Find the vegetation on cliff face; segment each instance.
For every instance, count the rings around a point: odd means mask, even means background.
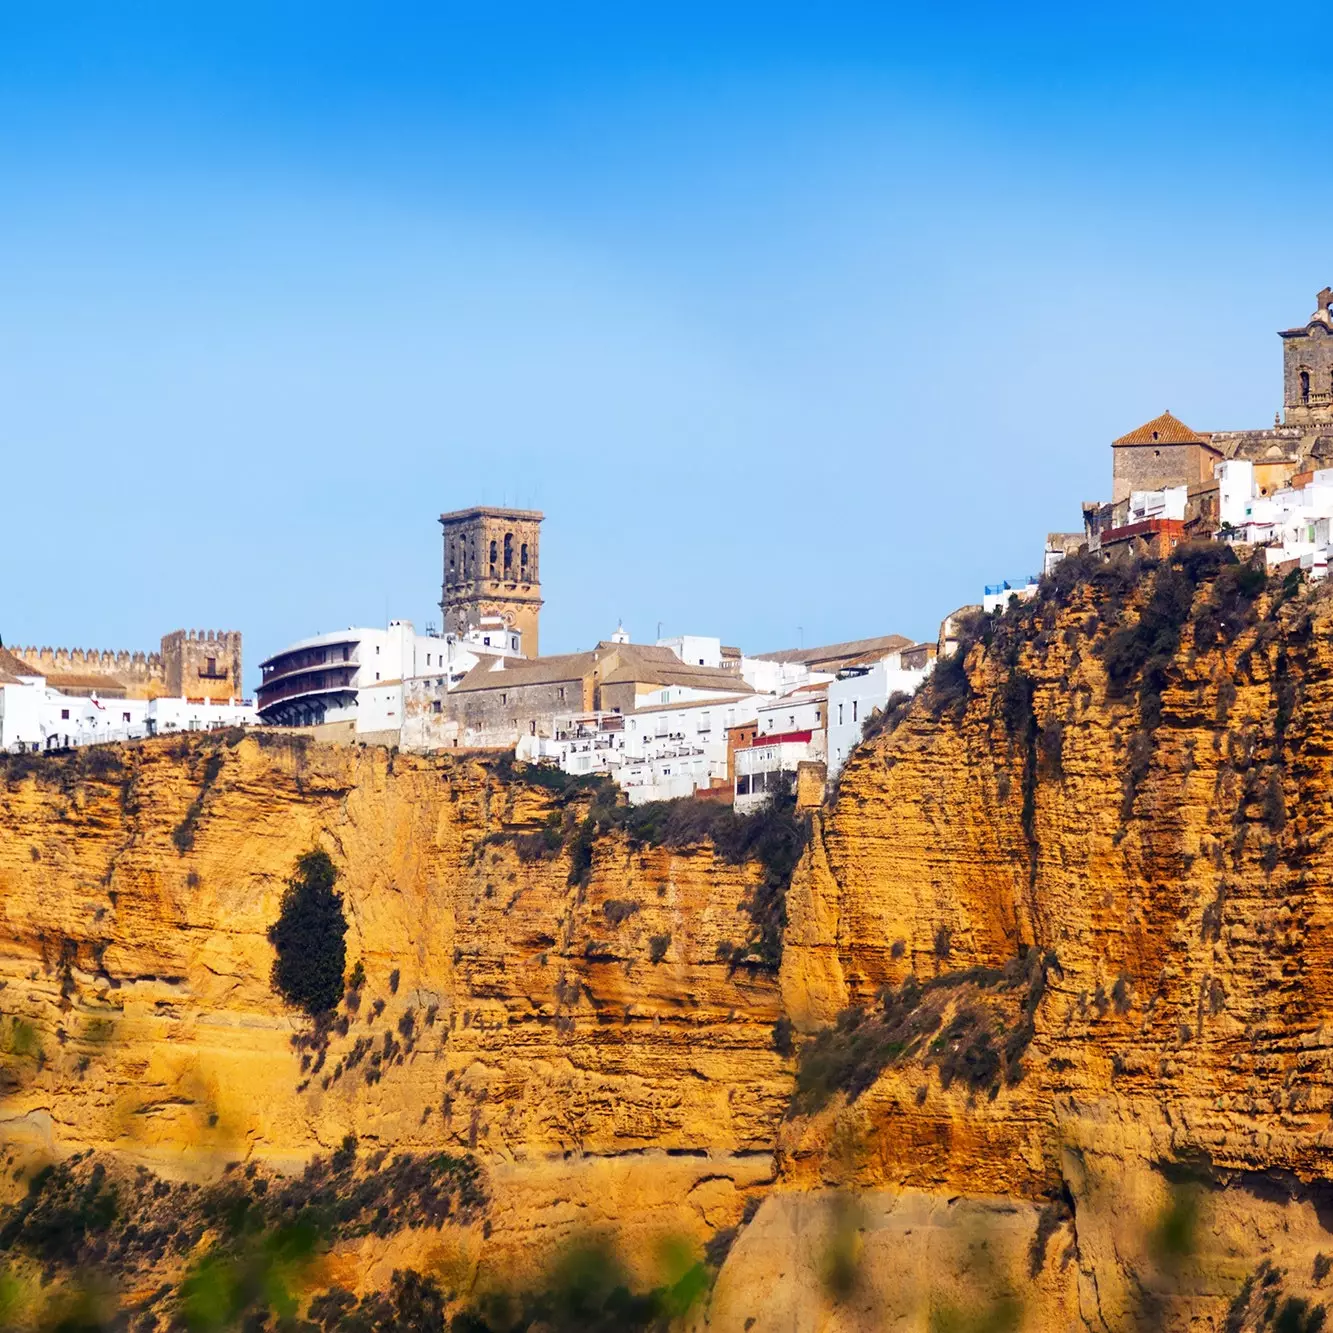
[[[569,859],[568,883],[584,887],[591,879],[598,839],[619,831],[633,851],[661,847],[684,853],[708,843],[723,861],[735,865],[758,863],[764,876],[746,904],[753,928],[745,941],[729,953],[731,964],[775,969],[780,965],[786,918],[785,900],[791,877],[810,839],[810,817],[796,810],[794,794],[783,793],[750,814],[738,815],[728,803],[696,796],[630,806],[609,778],[568,775],[551,767],[515,764],[506,757],[495,764],[503,780],[529,782],[555,794],[556,808],[541,828],[518,833],[513,839],[521,860],[534,860],[567,852]]]
[[[344,992],[346,918],[343,914],[341,895],[334,891],[338,873],[327,853],[316,848],[302,856],[282,898],[280,917],[269,930],[269,938],[277,953],[272,970],[272,985],[287,1001],[313,1015],[325,1013],[337,1005]]]
[[[885,988],[875,1006],[850,1008],[800,1048],[796,1084],[788,1115],[809,1115],[821,1109],[840,1091],[853,1102],[874,1084],[887,1067],[915,1059],[938,1070],[941,1085],[947,1089],[956,1079],[973,1091],[996,1095],[1002,1083],[1013,1085],[1023,1078],[1022,1058],[1034,1034],[1034,1017],[1046,991],[1049,973],[1060,970],[1055,954],[1032,951],[1001,969],[975,968],[941,975],[922,983],[910,976],[898,989]]]
[[[139,1333],[161,1328],[268,1328],[270,1318],[292,1318],[310,1263],[339,1241],[481,1219],[489,1200],[482,1171],[473,1158],[445,1153],[358,1156],[356,1140],[350,1136],[330,1158],[315,1157],[300,1177],[286,1178],[236,1163],[212,1186],[169,1182],[142,1168],[132,1174],[112,1160],[82,1154],[42,1169],[30,1179],[25,1197],[0,1213],[0,1255],[20,1267],[25,1260],[35,1264],[44,1284],[55,1282],[57,1291],[104,1292],[99,1315],[76,1327],[132,1328]],[[150,1293],[127,1308],[110,1294],[116,1286]]]

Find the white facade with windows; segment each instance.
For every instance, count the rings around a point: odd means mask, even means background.
[[[267,724],[312,726],[328,723],[354,723],[356,733],[379,733],[401,727],[403,679],[434,676],[447,692],[485,656],[522,657],[521,634],[496,617],[486,617],[478,627],[461,634],[417,634],[411,620],[393,620],[385,629],[353,628],[300,640],[261,663],[262,680],[257,701],[260,718]]]
[[[1320,469],[1305,475],[1304,484],[1286,486],[1267,496],[1256,494],[1252,463],[1229,461],[1216,467],[1221,495],[1219,510],[1223,538],[1233,543],[1265,547],[1265,565],[1272,566],[1295,560],[1317,580],[1327,576],[1333,533],[1333,469]]]
[[[807,687],[774,699],[765,699],[757,710],[756,718],[758,738],[798,731],[823,731],[826,725],[828,685]]]
[[[788,733],[770,743],[757,739],[753,745],[737,749],[734,796],[734,809],[739,814],[747,813],[763,805],[780,792],[789,792],[800,763],[824,760],[824,732],[809,733]]]
[[[933,658],[916,668],[903,667],[903,652],[896,652],[873,664],[846,668],[828,686],[828,775],[830,780],[836,777],[860,739],[867,719],[883,708],[894,693],[914,694],[933,669]]]
[[[552,737],[521,737],[515,755],[526,762],[552,762],[571,774],[609,773],[635,804],[687,795],[728,778],[728,729],[755,720],[763,698],[753,694],[675,700],[641,708],[630,714],[605,713],[556,718]],[[675,696],[678,687],[664,687],[661,694]]]
[[[0,752],[41,752],[100,743],[126,741],[181,731],[211,730],[225,727],[254,725],[259,719],[251,700],[208,701],[181,698],[121,699],[65,695],[48,685],[42,676],[24,676],[0,682]]]

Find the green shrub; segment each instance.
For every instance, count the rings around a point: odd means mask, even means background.
[[[610,899],[603,904],[602,912],[611,926],[618,926],[641,910],[641,905],[638,901]]]
[[[958,1079],[974,1091],[1020,1082],[1023,1076],[1022,1060],[1035,1031],[1035,1014],[1046,991],[1049,971],[1060,971],[1054,954],[1032,951],[1001,968],[977,968],[946,974],[922,984],[910,976],[899,989],[882,991],[878,1006],[850,1008],[799,1050],[796,1088],[787,1113],[792,1116],[818,1112],[839,1090],[852,1102],[873,1085],[886,1067],[915,1056],[938,1067],[943,1087]],[[1021,994],[1016,1014],[1006,1017],[992,1000],[982,1000],[1005,992]],[[946,1006],[957,1000],[953,1017],[945,1024]]]
[[[312,1015],[321,1014],[335,1007],[343,995],[346,924],[341,897],[334,889],[338,874],[328,854],[314,849],[302,856],[283,896],[279,919],[268,930],[269,939],[277,952],[272,971],[272,987],[290,1003]]]
[[[904,719],[912,702],[912,696],[903,691],[894,691],[888,698],[883,708],[874,709],[862,724],[861,739],[863,743],[874,739],[881,734],[892,734]]]

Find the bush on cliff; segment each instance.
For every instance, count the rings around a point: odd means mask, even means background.
[[[302,856],[283,896],[279,919],[270,927],[268,935],[277,952],[272,971],[272,987],[290,1003],[315,1016],[334,1008],[342,997],[346,951],[344,941],[347,925],[342,909],[342,896],[333,890],[338,874],[328,854],[314,849]]]

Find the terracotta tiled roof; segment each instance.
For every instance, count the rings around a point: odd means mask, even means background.
[[[529,659],[499,658],[483,660],[473,667],[456,687],[454,692],[460,692],[578,681],[591,672],[596,662],[592,652],[582,652]]]
[[[892,634],[812,648],[790,649],[754,654],[757,659],[792,664],[805,664],[814,669],[833,669],[852,660],[875,654],[882,656],[894,651],[911,646],[911,640],[901,635]]]
[[[1158,444],[1210,444],[1209,438],[1192,430],[1168,411],[1114,441],[1112,447]]]
[[[0,670],[14,677],[37,675],[43,674],[34,669],[12,652],[0,645]]]
[[[677,686],[718,690],[731,695],[754,692],[735,672],[682,662],[669,648],[655,646],[603,642],[593,651],[528,659],[507,658],[481,662],[468,673],[454,690],[460,692],[578,681],[597,675],[602,684],[634,683],[658,686]]]

